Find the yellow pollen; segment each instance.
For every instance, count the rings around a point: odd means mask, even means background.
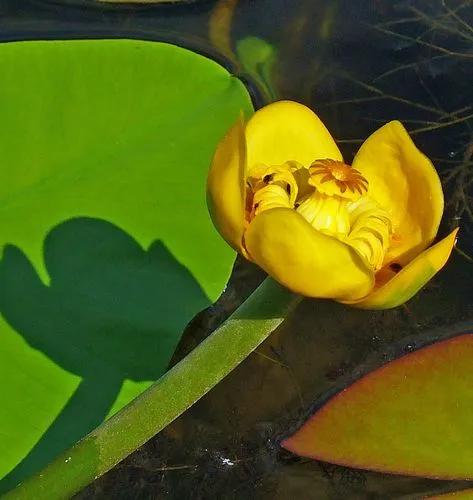
[[[359,171],[340,161],[329,159],[323,159],[317,160],[309,167],[310,178],[308,183],[313,186],[320,192],[329,196],[339,196],[354,201],[368,192],[368,181],[363,177]]]

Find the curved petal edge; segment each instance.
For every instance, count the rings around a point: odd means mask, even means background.
[[[342,156],[333,138],[319,117],[309,108],[304,105],[291,101],[278,101],[264,107],[256,112],[247,123],[246,133],[249,167],[262,163],[269,165],[278,165],[288,161],[296,161],[307,167],[317,159],[331,158],[337,160],[342,160]]]
[[[246,146],[243,116],[241,116],[220,142],[213,157],[207,180],[207,204],[213,223],[223,238],[237,251],[246,256],[246,252],[242,244],[245,219],[245,188]]]
[[[395,261],[404,266],[429,246],[436,236],[444,207],[444,201],[441,183],[437,172],[429,158],[418,149],[402,123],[398,121],[391,121],[378,129],[367,138],[354,158],[353,167],[360,171],[369,183],[369,193],[378,204],[389,213],[393,224],[396,245],[392,245],[385,258],[384,264]]]
[[[271,276],[292,291],[308,297],[319,298],[330,298],[352,300],[366,295],[373,288],[374,276],[354,250],[335,238],[326,235],[314,229],[301,215],[290,209],[284,208],[274,208],[261,213],[250,224],[245,235],[245,245],[252,259]]]
[[[414,296],[446,263],[455,244],[458,228],[457,228],[446,237],[434,245],[423,252],[399,272],[390,280],[384,285],[376,289],[364,299],[349,303],[354,307],[366,309],[387,309],[396,307],[406,302]]]

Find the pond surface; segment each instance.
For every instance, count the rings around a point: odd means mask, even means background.
[[[444,180],[446,210],[439,235],[460,224],[459,242],[446,268],[405,306],[389,311],[372,312],[352,310],[335,303],[305,299],[278,331],[206,397],[154,439],[80,494],[77,498],[262,499],[358,499],[413,498],[464,487],[466,483],[420,479],[360,471],[295,457],[279,448],[278,441],[301,424],[311,410],[344,385],[390,359],[430,341],[473,329],[473,86],[473,5],[472,1],[438,0],[225,0],[163,5],[113,5],[84,0],[54,1],[0,1],[0,39],[7,40],[58,38],[130,37],[174,42],[218,59],[249,85],[256,107],[280,97],[304,102],[317,112],[338,141],[348,163],[363,140],[382,123],[396,118],[404,122],[419,147],[433,160]],[[265,278],[261,270],[238,258],[229,287],[216,305],[200,314],[188,327],[175,356],[176,361],[212,331]]]

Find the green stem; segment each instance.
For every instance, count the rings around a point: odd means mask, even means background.
[[[101,475],[105,473],[170,423],[203,396],[250,354],[284,319],[301,299],[268,278],[224,323],[187,356],[164,375],[148,389],[119,412],[58,457],[43,470],[23,482],[15,489],[5,495],[4,499],[49,500],[69,498]]]

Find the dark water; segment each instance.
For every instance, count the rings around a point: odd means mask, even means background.
[[[446,193],[446,209],[440,235],[457,225],[462,226],[458,246],[445,270],[406,306],[391,311],[369,312],[348,309],[336,303],[305,300],[279,330],[213,391],[163,432],[78,496],[78,498],[168,499],[408,499],[464,487],[466,483],[429,480],[354,470],[299,458],[278,448],[278,439],[299,426],[312,408],[351,380],[391,358],[433,340],[473,328],[473,1],[448,0],[251,0],[203,1],[178,5],[104,6],[83,0],[32,1],[0,0],[0,40],[17,40],[42,38],[131,37],[172,41],[213,56],[247,81],[257,106],[278,98],[290,98],[307,104],[315,109],[338,140],[348,162],[364,138],[386,120],[401,119],[410,130],[418,146],[431,157],[441,173]],[[262,272],[239,258],[230,285],[217,305],[198,316],[189,326],[175,357],[176,361],[213,330],[263,279]]]

